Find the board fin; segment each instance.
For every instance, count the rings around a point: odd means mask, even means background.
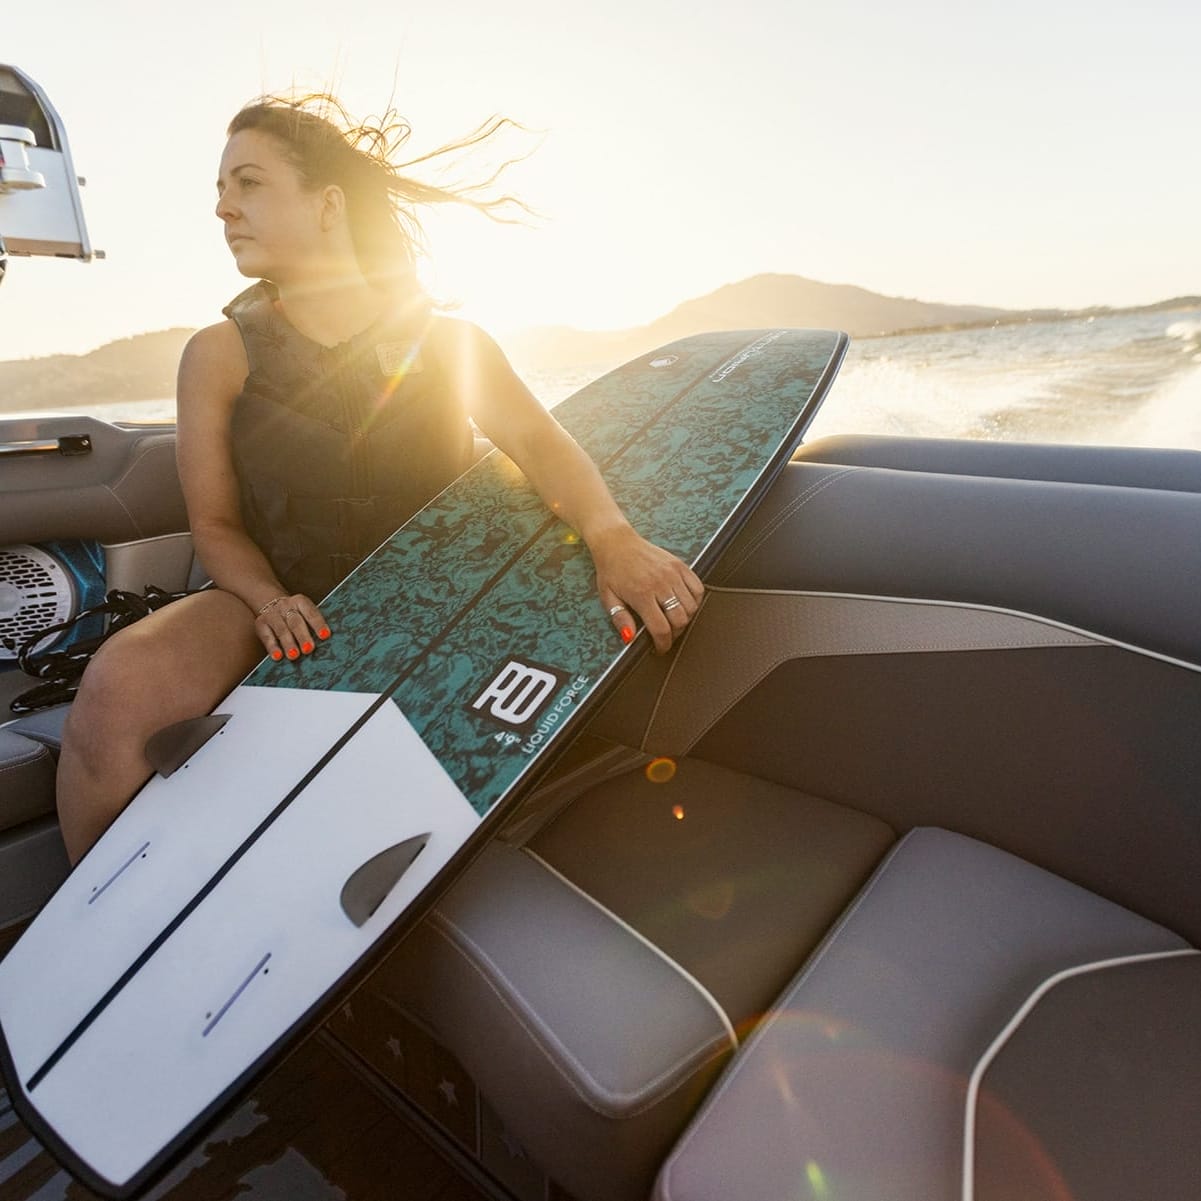
[[[160,729],[146,743],[144,753],[151,767],[162,777],[167,778],[179,768],[229,721],[231,714],[213,714],[177,722]]]
[[[427,832],[409,838],[378,853],[364,863],[348,877],[341,891],[340,902],[345,913],[356,926],[362,926],[378,908],[385,898],[427,843],[431,834]]]

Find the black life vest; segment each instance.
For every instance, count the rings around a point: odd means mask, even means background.
[[[279,311],[275,286],[260,280],[222,310],[237,323],[245,345],[250,371],[231,415],[231,448],[240,488],[242,516],[249,535],[265,553],[285,588],[318,601],[406,520],[469,466],[474,448],[471,427],[462,403],[452,393],[440,364],[420,337],[428,322],[389,314],[344,343],[329,349],[303,335]]]

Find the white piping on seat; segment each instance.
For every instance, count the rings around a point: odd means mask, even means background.
[[[714,650],[709,624],[716,618],[707,602],[693,620],[655,696],[652,711],[641,734],[640,747],[649,753],[685,755],[715,724],[778,666],[802,658],[870,654],[933,653],[961,650],[996,650],[1074,646],[1082,650],[1112,647],[1201,674],[1201,662],[1194,663],[1034,613],[982,603],[938,599],[799,589],[742,588],[711,585],[706,590],[706,601],[715,603],[718,597],[777,598],[782,602],[847,602],[847,606],[882,603],[898,613],[904,608],[913,609],[915,622],[923,609],[936,621],[936,610],[977,615],[982,623],[980,634],[924,644],[913,642],[891,646],[876,639],[856,645],[854,641],[832,646],[780,645],[771,653],[737,664],[738,670],[718,688],[712,671],[703,678],[709,706],[698,716],[696,696],[690,692],[698,680],[689,650],[698,638],[706,654]],[[984,639],[988,618],[1018,622],[1033,632],[1044,631],[1028,641],[1018,638]]]
[[[923,606],[935,606],[999,614],[1026,620],[1059,629],[1070,635],[1159,660],[1201,674],[1201,662],[1192,662],[1130,643],[1102,633],[1032,612],[984,603],[931,598],[924,598],[797,589],[763,589],[727,587],[712,585],[707,589],[715,592],[824,597],[837,599],[878,601]]]
[[[589,1109],[607,1119],[635,1118],[662,1100],[661,1090],[668,1085],[672,1088],[719,1050],[716,1036],[688,1051],[633,1093],[614,1093],[609,1091],[529,1005],[507,974],[467,932],[439,909],[431,914],[431,928],[484,984],[500,1004],[524,1030],[550,1067]],[[593,1096],[584,1089],[585,1082],[593,1088]],[[564,1071],[565,1064],[573,1071]]]
[[[1121,956],[1074,966],[1060,971],[1047,978],[1032,992],[993,1041],[977,1063],[970,1078],[966,1096],[962,1190],[962,1201],[974,1201],[974,1151],[977,1103],[981,1081],[984,1074],[1002,1048],[1036,1005],[1053,987],[1070,978],[1119,966],[1196,955],[1201,955],[1201,951],[1190,947],[1176,950]]]
[[[575,893],[653,953],[681,977],[704,999],[717,1015],[733,1049],[737,1049],[739,1044],[737,1036],[729,1017],[711,992],[687,970],[641,933],[560,872],[535,852],[524,846],[519,849]]]

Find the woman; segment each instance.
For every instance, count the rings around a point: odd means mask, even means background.
[[[388,129],[344,130],[302,103],[269,99],[246,106],[232,121],[218,174],[216,212],[240,273],[259,281],[225,309],[227,320],[198,331],[184,349],[178,377],[178,451],[180,475],[196,549],[215,586],[163,609],[108,639],[89,665],[67,723],[58,776],[58,810],[69,857],[76,863],[152,773],[143,751],[148,737],[168,724],[208,712],[265,652],[277,660],[307,655],[332,632],[316,602],[361,559],[469,464],[473,437],[468,419],[520,466],[549,506],[582,535],[594,559],[600,602],[626,642],[638,616],[661,652],[696,612],[703,586],[686,564],[640,537],[623,517],[592,462],[522,384],[494,342],[474,325],[434,314],[415,277],[415,247],[421,232],[414,205],[458,201],[487,211],[500,204],[406,180],[390,163]]]

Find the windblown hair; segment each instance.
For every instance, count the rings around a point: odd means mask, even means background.
[[[490,195],[501,173],[517,159],[503,161],[488,178],[469,184],[442,186],[426,183],[404,174],[411,167],[440,162],[488,142],[507,127],[525,129],[508,118],[494,115],[468,135],[411,160],[397,161],[411,134],[411,127],[390,107],[382,117],[355,122],[336,98],[324,92],[294,97],[265,95],[245,105],[228,125],[227,137],[244,130],[262,131],[275,137],[307,187],[313,190],[333,184],[341,187],[346,195],[349,226],[360,268],[371,283],[404,296],[421,293],[416,271],[418,257],[428,246],[419,211],[424,206],[450,204],[469,206],[497,221],[517,221],[517,214],[531,211],[511,194]]]

